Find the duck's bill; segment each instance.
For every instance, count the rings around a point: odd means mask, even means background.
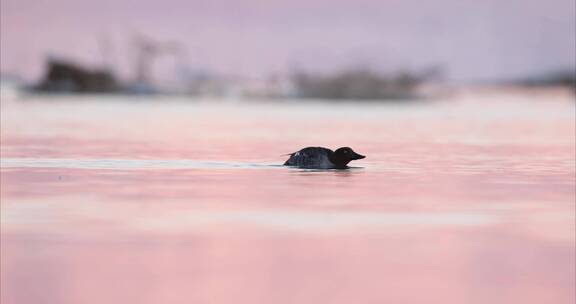
[[[353,160],[364,159],[365,157],[365,156],[355,153],[356,154],[352,156],[354,157],[352,158]]]

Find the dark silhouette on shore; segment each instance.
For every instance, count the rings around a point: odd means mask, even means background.
[[[66,93],[106,93],[119,92],[121,88],[112,73],[106,70],[90,70],[70,62],[59,60],[49,60],[47,63],[47,70],[45,75],[41,82],[32,89],[43,92]]]
[[[423,83],[436,78],[440,75],[440,70],[435,68],[417,72],[403,71],[393,74],[384,74],[365,68],[353,68],[335,73],[323,75],[303,72],[298,72],[293,75],[293,83],[296,85],[297,97],[304,98],[339,99],[361,99],[398,100],[415,99],[419,98],[417,90]]]
[[[565,70],[555,72],[531,77],[518,81],[518,84],[529,87],[546,87],[555,86],[572,88],[573,91],[576,92],[576,70],[570,70]]]

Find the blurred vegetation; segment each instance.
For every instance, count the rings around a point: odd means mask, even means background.
[[[576,70],[562,70],[537,76],[526,78],[519,81],[516,83],[524,86],[535,87],[557,86],[568,87],[572,87],[576,92]]]
[[[418,98],[418,94],[417,89],[424,83],[437,78],[441,75],[441,70],[437,68],[433,68],[415,72],[406,70],[390,74],[385,74],[377,72],[369,68],[356,67],[329,74],[313,74],[305,72],[297,72],[292,75],[292,83],[294,84],[297,97],[302,98],[339,99],[362,99],[366,100],[373,99],[387,100],[410,99]]]
[[[117,92],[121,89],[112,73],[104,69],[90,70],[70,62],[52,59],[47,62],[47,68],[46,73],[40,83],[33,87],[33,90],[48,92],[71,93],[96,93]]]

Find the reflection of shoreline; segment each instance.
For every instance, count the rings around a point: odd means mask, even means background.
[[[175,93],[160,93],[148,95],[121,92],[109,93],[86,93],[42,92],[26,90],[13,83],[0,82],[2,102],[12,101],[65,102],[72,102],[77,103],[90,102],[155,103],[211,103],[218,104],[239,103],[248,104],[252,103],[273,104],[306,104],[311,106],[317,104],[373,104],[384,103],[408,105],[412,104],[446,102],[467,103],[497,103],[503,99],[542,102],[546,103],[558,101],[575,100],[575,93],[569,88],[560,86],[548,87],[535,87],[529,88],[518,86],[471,86],[449,87],[426,87],[422,89],[423,94],[428,97],[417,99],[391,100],[361,100],[345,99],[337,100],[314,98],[278,98],[251,96],[199,96]]]
[[[572,87],[560,85],[548,86],[528,87],[520,85],[479,85],[477,86],[465,86],[456,88],[451,92],[458,98],[486,100],[488,102],[498,102],[497,98],[503,97],[512,98],[520,98],[528,100],[543,100],[540,102],[548,102],[559,99],[564,100],[574,100],[576,92]]]

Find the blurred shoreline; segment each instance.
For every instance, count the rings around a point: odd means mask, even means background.
[[[297,103],[301,104],[320,103],[372,104],[376,103],[405,104],[447,102],[488,102],[495,101],[502,97],[529,101],[533,100],[539,102],[570,101],[576,102],[576,95],[574,89],[564,86],[528,87],[516,85],[478,85],[456,86],[425,86],[420,89],[420,95],[414,98],[364,99],[335,99],[315,97],[309,98],[286,96],[269,97],[265,96],[229,96],[193,95],[178,93],[161,92],[153,94],[136,94],[123,92],[103,93],[42,92],[24,89],[13,83],[5,82],[0,82],[0,98],[2,103],[9,102],[43,101],[48,102],[64,101],[68,100],[76,102],[80,102],[84,100],[104,102],[115,102],[119,101],[140,103],[145,102],[203,102],[224,103],[229,102],[242,104],[255,102],[273,104]]]
[[[512,95],[533,94],[549,96],[567,94],[576,97],[576,73],[568,70],[522,78],[515,81],[504,81],[489,83],[463,84],[455,84],[445,80],[445,73],[441,67],[424,68],[417,70],[400,70],[393,72],[385,72],[362,66],[351,67],[327,73],[312,72],[301,69],[285,74],[280,74],[259,78],[221,75],[205,72],[192,73],[179,80],[178,84],[170,86],[155,83],[146,68],[140,66],[138,76],[131,81],[119,80],[111,67],[90,68],[61,59],[47,59],[44,76],[37,82],[24,81],[14,76],[1,75],[0,82],[2,97],[13,96],[59,96],[89,96],[170,97],[187,98],[191,99],[260,100],[282,101],[287,100],[329,100],[335,102],[400,102],[431,101],[475,94],[484,95],[503,94]]]

